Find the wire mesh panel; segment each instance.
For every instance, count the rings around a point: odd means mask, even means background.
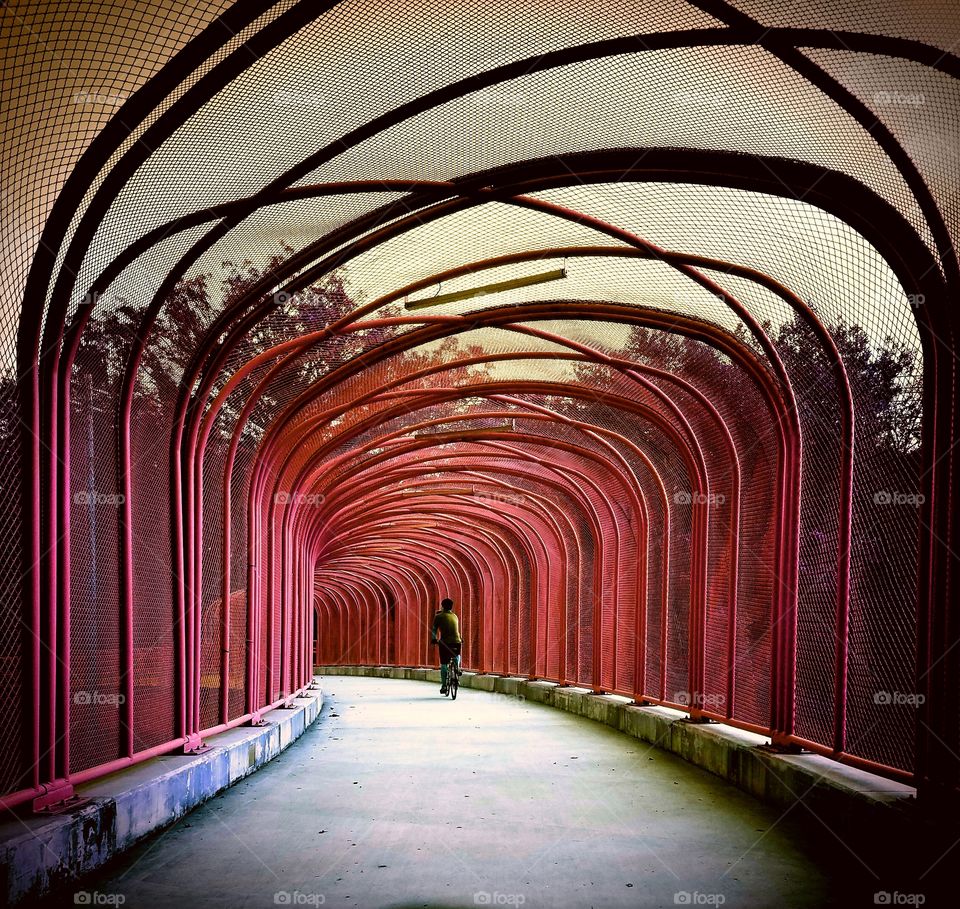
[[[172,515],[170,473],[168,467],[169,448],[165,443],[171,428],[170,415],[152,395],[137,395],[131,419],[131,463],[138,476],[152,478],[150,483],[135,483],[131,485],[133,587],[134,601],[133,631],[135,652],[134,725],[135,746],[140,750],[157,746],[176,737],[175,627],[174,586],[169,567],[173,546],[171,527]],[[157,432],[160,426],[167,432]]]
[[[71,473],[73,481],[73,499],[71,511],[71,720],[71,767],[78,771],[120,757],[120,710],[124,697],[120,684],[120,628],[118,555],[118,512],[124,496],[118,491],[114,427],[115,376],[112,381],[101,352],[93,346],[79,353],[75,370],[72,406],[72,432],[78,443],[71,446]]]
[[[27,695],[26,675],[27,668],[21,585],[23,560],[22,521],[22,474],[18,472],[17,455],[21,443],[19,413],[12,363],[8,357],[0,386],[0,444],[4,453],[0,468],[0,492],[6,505],[0,524],[0,542],[5,559],[0,570],[0,685],[0,701],[10,705],[21,703]],[[11,721],[9,746],[0,759],[0,788],[5,792],[26,788],[29,784],[27,768],[31,762],[27,753],[29,738],[24,715]]]

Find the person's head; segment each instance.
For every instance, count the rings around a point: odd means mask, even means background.
[[[448,612],[452,611],[454,604],[451,598],[446,598],[441,601],[441,607],[443,611]]]

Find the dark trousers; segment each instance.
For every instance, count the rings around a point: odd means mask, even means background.
[[[454,655],[461,653],[462,643],[447,644],[441,640],[438,645],[439,655],[441,665],[450,663]]]

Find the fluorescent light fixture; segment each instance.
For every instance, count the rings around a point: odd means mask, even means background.
[[[418,441],[425,441],[441,443],[457,441],[474,438],[482,438],[490,432],[512,431],[514,427],[512,422],[480,428],[472,428],[435,433],[417,433],[414,438]]]
[[[548,282],[565,278],[568,274],[564,268],[549,271],[476,287],[439,295],[406,303],[405,308],[410,311],[486,295]]]

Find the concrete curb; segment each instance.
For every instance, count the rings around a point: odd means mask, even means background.
[[[168,754],[77,787],[77,795],[91,800],[76,809],[53,815],[34,815],[0,824],[0,894],[8,907],[28,899],[34,900],[68,886],[148,835],[170,825],[196,807],[263,766],[293,743],[318,718],[323,702],[322,690],[316,689],[292,701],[290,706],[265,713],[263,726],[239,726],[207,739],[208,750],[196,755]]]
[[[764,750],[769,738],[718,723],[690,723],[686,713],[658,706],[639,706],[620,696],[595,695],[587,689],[560,686],[555,683],[488,674],[463,673],[462,686],[515,697],[551,706],[604,724],[678,756],[762,800],[787,809],[801,800],[808,809],[838,830],[864,831],[902,830],[905,820],[915,820],[915,788],[853,768],[820,755],[779,753]],[[354,666],[316,666],[316,675],[339,675],[405,679],[440,683],[438,669]]]

